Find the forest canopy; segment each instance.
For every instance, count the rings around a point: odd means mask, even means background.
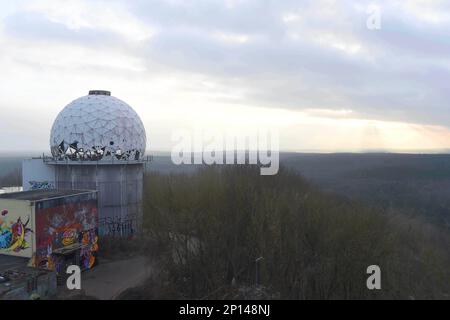
[[[421,220],[392,211],[386,212],[368,207],[340,196],[320,192],[295,172],[282,168],[277,176],[261,176],[257,167],[247,166],[206,167],[193,174],[166,174],[150,173],[145,176],[144,203],[144,221],[147,235],[157,243],[160,272],[141,287],[127,293],[135,298],[222,299],[244,298],[291,299],[448,299],[450,291],[450,240],[446,232]],[[382,290],[368,290],[366,286],[366,268],[371,265],[379,265],[382,273]]]

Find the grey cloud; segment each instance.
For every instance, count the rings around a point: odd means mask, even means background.
[[[353,1],[258,1],[237,2],[231,10],[224,1],[150,1],[139,0],[126,3],[130,12],[148,25],[156,28],[156,34],[144,43],[130,46],[126,39],[111,32],[83,29],[75,31],[48,21],[39,15],[20,12],[4,21],[6,33],[19,38],[28,38],[36,41],[75,42],[83,45],[108,47],[112,50],[120,50],[145,61],[150,74],[173,72],[181,77],[185,74],[200,74],[219,84],[225,90],[242,92],[242,96],[233,102],[278,108],[299,109],[323,108],[352,109],[361,117],[445,125],[450,126],[448,103],[450,99],[450,21],[434,24],[424,22],[399,10],[399,2],[380,1],[382,9],[382,30],[370,32],[365,25],[367,14],[356,9]],[[360,44],[364,51],[353,56],[333,48],[315,43],[314,34],[326,34]],[[249,35],[248,43],[232,44],[221,41],[213,36],[217,32]],[[288,25],[282,22],[282,15],[289,12],[300,14],[301,19]],[[446,3],[434,8],[442,13],[450,8]],[[289,37],[291,32],[298,32],[301,36],[295,40]],[[372,1],[357,2],[363,8]]]
[[[447,111],[450,97],[449,49],[448,22],[437,25],[417,21],[383,1],[382,30],[369,32],[365,25],[367,15],[363,12],[357,12],[345,1],[332,18],[320,16],[320,7],[315,8],[317,16],[306,16],[299,28],[306,33],[317,30],[353,39],[367,50],[369,57],[360,54],[351,56],[332,48],[321,47],[307,39],[291,40],[287,38],[288,27],[281,25],[281,16],[285,11],[294,10],[302,16],[302,9],[309,13],[314,6],[314,2],[284,2],[279,6],[274,2],[263,1],[263,6],[254,2],[229,10],[223,5],[200,5],[182,15],[187,6],[175,7],[160,4],[150,11],[140,10],[141,18],[161,24],[161,33],[149,42],[146,52],[150,61],[157,61],[186,71],[207,74],[226,85],[246,89],[245,101],[260,105],[283,108],[350,108],[365,117],[450,125],[450,116]],[[212,30],[249,34],[250,39],[248,43],[232,46],[216,41],[210,34]]]
[[[116,45],[124,41],[121,37],[114,33],[100,30],[93,30],[86,28],[82,28],[78,30],[71,30],[65,25],[61,23],[50,21],[41,14],[34,12],[25,11],[13,14],[5,18],[3,22],[3,28],[5,33],[10,36],[18,39],[46,43],[50,42],[79,44],[89,46],[95,46]]]

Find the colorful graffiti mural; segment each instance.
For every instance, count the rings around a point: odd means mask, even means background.
[[[29,181],[30,186],[30,190],[48,190],[55,189],[55,188],[54,184],[48,181],[41,181],[43,182],[35,181]]]
[[[84,269],[89,269],[95,266],[98,248],[98,233],[97,229],[98,223],[97,200],[90,195],[79,195],[63,201],[55,200],[48,200],[36,205],[36,253],[32,260],[35,266],[57,271],[58,273],[63,271],[66,265],[71,264],[78,264]]]
[[[0,250],[6,250],[6,252],[14,252],[18,253],[23,250],[29,248],[29,241],[28,239],[32,231],[28,226],[30,219],[29,217],[25,223],[23,223],[20,217],[15,221],[6,221],[9,211],[5,209],[1,211],[0,224]]]
[[[97,256],[98,248],[98,238],[97,233],[92,230],[88,231],[83,234],[82,242],[85,246],[81,251],[81,266],[85,269],[89,269],[91,268],[95,265]]]

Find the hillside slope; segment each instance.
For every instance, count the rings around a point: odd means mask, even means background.
[[[145,224],[147,231],[158,244],[162,273],[131,293],[136,298],[225,298],[248,297],[243,293],[255,287],[256,275],[256,260],[261,257],[258,263],[258,287],[263,297],[289,299],[375,299],[450,298],[450,242],[448,233],[420,220],[391,212],[387,214],[381,210],[375,210],[337,196],[322,193],[309,185],[302,177],[291,171],[284,169],[275,177],[260,176],[257,167],[209,167],[191,175],[164,175],[152,173],[146,176],[145,201]],[[366,286],[366,270],[369,265],[380,265],[382,272],[382,291],[369,291]]]

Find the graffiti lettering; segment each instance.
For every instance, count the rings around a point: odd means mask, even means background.
[[[128,215],[124,217],[119,216],[103,218],[99,220],[99,234],[103,236],[121,237],[134,235],[136,229],[137,221],[137,215]]]
[[[29,181],[30,186],[30,190],[48,190],[55,189],[55,187],[53,183],[46,181],[39,182],[37,181]]]

